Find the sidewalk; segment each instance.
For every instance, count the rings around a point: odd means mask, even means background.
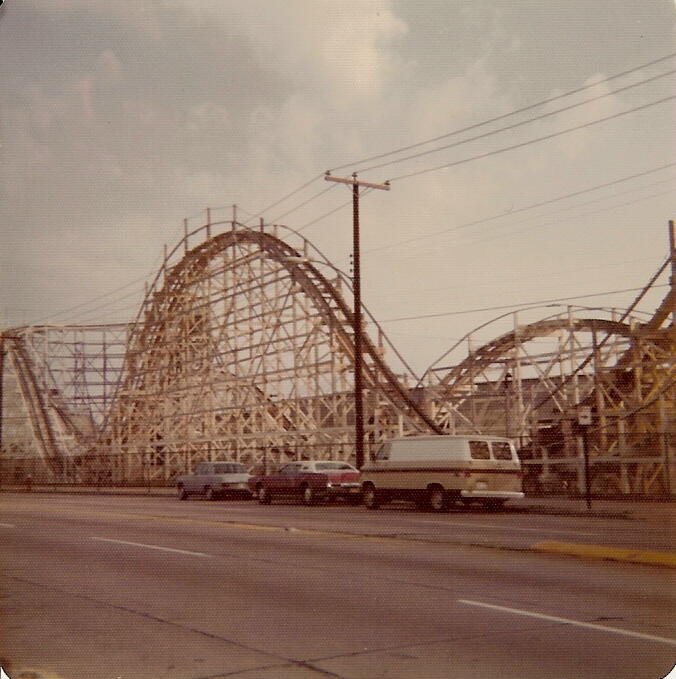
[[[396,530],[390,534],[384,534],[379,528],[376,536],[368,532],[307,528],[293,528],[294,532],[317,533],[332,533],[353,538],[437,542],[494,549],[542,552],[586,559],[616,561],[671,568],[676,568],[676,552],[671,550],[622,546],[621,542],[608,544],[608,539],[598,539],[595,544],[549,540],[530,542],[522,532],[494,538],[461,535],[450,540],[438,535],[402,533]],[[495,511],[496,515],[540,515],[617,520],[633,530],[662,531],[673,533],[676,519],[676,502],[629,499],[624,500],[592,499],[590,511],[584,498],[541,496],[509,501],[504,509]],[[145,497],[161,499],[177,499],[175,490],[171,487],[113,487],[38,485],[33,487],[31,495],[67,494],[74,495]],[[260,529],[259,523],[220,519],[223,523],[247,529]],[[29,495],[24,485],[5,486],[0,491]],[[488,516],[492,513],[478,507],[462,509],[464,513]],[[272,530],[289,530],[285,525],[273,522],[265,528]],[[449,513],[452,520],[453,509]]]
[[[662,521],[667,525],[676,525],[676,501],[661,501],[649,499],[600,499],[592,498],[590,511],[584,498],[573,498],[558,496],[525,497],[521,500],[510,500],[502,511],[509,513],[526,513],[571,516]],[[50,485],[33,485],[32,493],[51,493],[137,496],[170,498],[176,496],[176,490],[172,487],[143,486],[126,487]],[[18,485],[2,485],[0,491],[11,492],[27,492],[24,484]]]
[[[660,501],[649,499],[591,499],[591,511],[587,507],[585,498],[573,498],[554,496],[541,496],[539,497],[527,497],[522,500],[510,501],[505,507],[509,509],[537,513],[558,514],[576,516],[592,516],[612,518],[622,518],[640,520],[657,520],[661,519],[667,524],[676,521],[676,501]]]

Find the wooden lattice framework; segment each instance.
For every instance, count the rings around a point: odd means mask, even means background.
[[[510,436],[519,442],[525,464],[533,466],[533,471],[568,487],[580,490],[584,487],[582,439],[577,423],[579,407],[588,405],[593,413],[593,423],[587,433],[595,492],[671,494],[674,484],[674,465],[676,454],[676,370],[673,363],[676,350],[674,326],[665,326],[674,297],[671,290],[656,312],[650,319],[610,310],[596,310],[598,316],[606,314],[611,318],[585,318],[589,310],[569,307],[559,315],[521,326],[515,313],[513,330],[470,352],[466,358],[448,369],[428,369],[426,393],[436,420],[451,432],[482,432]],[[553,340],[545,350],[537,344],[547,337]],[[471,342],[471,333],[463,341]]]
[[[146,298],[129,340],[123,378],[104,427],[106,442],[119,466],[110,472],[117,478],[144,476],[169,478],[204,459],[235,459],[256,467],[290,458],[352,458],[354,449],[353,375],[354,355],[353,315],[343,291],[351,295],[348,278],[329,264],[305,239],[296,237],[296,245],[278,237],[278,230],[250,229],[233,221],[225,231],[211,237],[213,226],[184,236],[181,259],[172,266],[170,252]],[[383,361],[386,338],[372,320],[378,338],[374,342],[364,328],[364,383],[366,390],[366,447],[387,436],[436,429],[399,377]],[[207,236],[191,249],[187,240]],[[320,270],[325,263],[330,277]]]
[[[133,323],[102,326],[37,326],[11,329],[0,334],[0,439],[4,460],[40,460],[46,478],[78,482],[167,482],[203,459],[236,459],[258,468],[290,458],[319,457],[353,458],[355,448],[353,398],[354,341],[350,280],[299,234],[283,226],[246,227],[235,219],[212,224],[208,211],[206,224],[189,233],[165,257]],[[578,405],[593,406],[594,422],[589,441],[591,455],[601,466],[596,489],[627,493],[672,492],[673,486],[675,380],[674,297],[672,289],[652,317],[617,311],[571,307],[534,323],[522,324],[515,312],[513,329],[476,349],[470,334],[449,351],[467,343],[467,356],[444,370],[437,361],[419,381],[365,308],[364,328],[365,442],[367,454],[384,437],[422,432],[478,432],[511,436],[520,443],[526,464],[580,484],[581,449],[574,423]]]

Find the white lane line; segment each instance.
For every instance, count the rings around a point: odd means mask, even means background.
[[[566,534],[573,535],[594,536],[600,534],[596,532],[590,532],[563,530],[544,528],[520,527],[506,526],[508,525],[489,524],[469,523],[449,521],[432,521],[422,520],[417,523],[423,523],[439,525],[451,525],[469,528],[471,527],[482,528],[499,529],[513,531]]]
[[[133,546],[155,550],[204,557],[210,557],[211,555],[206,553],[184,550],[160,546],[134,542],[92,536],[91,539],[104,542]]]
[[[477,601],[458,599],[460,603],[473,606],[481,607],[523,616],[589,629],[635,638],[647,640],[674,646],[676,646],[676,639],[662,637],[635,632],[627,630],[554,616],[547,615],[524,610],[511,608]]]
[[[0,523],[0,527],[9,528],[15,528],[15,526],[14,524],[4,523]]]

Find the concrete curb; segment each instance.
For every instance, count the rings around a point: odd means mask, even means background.
[[[477,548],[525,553],[530,552],[547,552],[560,555],[616,561],[660,567],[676,568],[676,552],[663,552],[554,541],[544,541],[523,547],[493,542],[479,543],[468,540],[433,539],[428,536],[406,534],[368,533],[359,533],[346,531],[324,530],[283,525],[260,524],[220,519],[209,523],[218,524],[236,529],[266,531],[312,536],[333,536],[344,539],[389,542],[425,543],[430,545]],[[176,517],[161,517],[174,520]],[[193,519],[181,519],[185,521],[192,521]],[[205,519],[194,519],[201,522]]]
[[[530,546],[533,551],[563,554],[585,558],[591,558],[605,560],[609,560],[672,568],[676,568],[676,553],[670,552],[662,552],[584,544],[570,543],[555,541],[543,541]]]
[[[89,487],[76,488],[43,486],[34,486],[31,493],[36,494],[54,494],[77,495],[142,497],[175,498],[177,493],[174,488],[160,487],[131,487],[127,488],[103,487],[99,488]],[[630,508],[619,510],[602,509],[590,510],[574,507],[562,507],[550,506],[540,503],[531,503],[520,501],[521,505],[514,502],[501,511],[512,514],[531,513],[554,516],[568,516],[592,518],[619,519],[634,519]],[[5,486],[0,488],[0,492],[28,493],[24,487]],[[463,512],[471,512],[471,509],[464,508]]]

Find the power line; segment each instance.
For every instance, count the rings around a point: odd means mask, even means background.
[[[251,220],[262,215],[269,210],[283,202],[294,195],[298,193],[310,185],[317,180],[324,176],[323,172],[319,174],[314,176],[309,180],[300,186],[258,212],[254,215],[251,216]]]
[[[644,196],[638,198],[602,208],[552,221],[542,224],[538,224],[522,229],[499,234],[487,239],[480,239],[471,241],[466,244],[470,246],[482,243],[491,242],[503,238],[527,232],[537,228],[542,228],[572,220],[590,216],[616,209],[673,193],[676,189],[672,189]],[[602,198],[576,205],[565,209],[574,209],[595,203],[606,198]],[[638,190],[642,190],[646,188],[650,188],[651,185],[622,193],[616,195],[623,195]],[[549,214],[552,215],[562,211],[561,209]]]
[[[593,266],[579,267],[550,272],[547,276],[558,275],[565,276],[569,280],[571,274],[575,274],[586,271],[593,271],[597,272],[602,269],[619,266],[624,267],[628,265],[654,261],[654,257],[646,257],[648,258],[635,259],[609,263],[597,264]],[[432,288],[414,288],[403,292],[401,291],[391,290],[385,293],[379,293],[377,298],[381,299],[385,297],[400,296],[408,294],[424,294],[448,291],[448,285]],[[517,281],[532,280],[533,278],[542,279],[542,274],[533,274],[526,276],[510,277],[510,282]],[[492,283],[486,281],[486,286],[492,286]]]
[[[348,206],[352,206],[353,203],[352,198],[318,217],[296,229],[296,232],[301,232],[306,228],[320,221],[344,208]],[[361,199],[366,196],[374,190],[369,188],[363,191],[360,195]]]
[[[127,288],[141,281],[147,280],[147,276],[143,276],[113,290],[71,307],[44,317],[38,321],[33,323],[34,326],[36,323],[43,324],[52,319],[61,317],[73,311],[89,305],[95,302],[110,296]],[[142,290],[139,288],[126,295],[110,300],[107,304],[118,302],[138,294]],[[86,314],[104,308],[104,304],[84,312]],[[75,317],[70,315],[66,320]],[[152,271],[150,275],[156,272]]]
[[[332,172],[356,166],[419,147],[495,122],[581,92],[664,61],[676,56],[675,52],[600,80],[595,82],[540,101],[510,112],[448,133],[387,152],[364,158],[358,161],[332,168]]]
[[[315,195],[279,216],[271,220],[272,224],[301,208],[322,195],[335,188],[337,185],[333,184],[315,194]]]
[[[414,154],[357,170],[361,173],[381,168],[386,166],[403,162],[446,150],[523,126],[585,105],[604,98],[615,95],[619,93],[667,76],[676,73],[676,69],[672,70],[610,92],[605,93],[584,101],[561,108],[554,111],[548,112],[535,117],[477,135],[473,137],[439,147]]]
[[[333,170],[337,170],[386,157],[441,140],[460,133],[465,132],[543,105],[586,90],[675,57],[676,53],[672,53],[646,63],[621,72],[585,86],[571,90],[563,94],[548,98],[514,111],[427,140],[396,149],[392,151],[365,158],[355,162],[335,167]],[[323,175],[314,175],[316,176],[257,213],[254,217],[257,217],[301,191]],[[660,74],[644,81],[616,90],[613,94],[673,73],[672,70],[668,73]],[[341,208],[337,208],[300,227],[303,229],[315,223],[332,214]],[[322,194],[317,195],[285,213],[282,217],[307,204]],[[594,101],[598,97],[574,106],[579,106],[590,101]],[[518,124],[520,125],[540,118],[535,118]],[[562,108],[560,112],[573,107]],[[555,115],[555,112],[544,115]],[[609,96],[607,93],[600,96]]]
[[[607,295],[639,291],[645,289],[642,287],[619,290],[607,291],[606,292],[542,300],[530,302],[472,309],[468,310],[448,312],[396,318],[382,320],[378,323],[384,323],[444,317],[490,311],[519,308],[565,301],[597,297]],[[668,284],[652,286],[655,288],[670,287]]]
[[[614,114],[537,138],[456,161],[394,177],[389,180],[391,182],[402,180],[467,163],[472,161],[497,155],[536,143],[554,138],[575,131],[589,127],[658,105],[676,99],[676,94],[660,99]]]
[[[446,228],[430,233],[366,250],[363,252],[370,253],[389,249],[450,232],[464,229],[544,206],[560,201],[614,185],[660,171],[675,166],[676,162],[674,162],[641,172],[570,193],[550,199],[532,204],[516,209],[512,210],[508,213],[501,212],[501,213],[455,226]]]

